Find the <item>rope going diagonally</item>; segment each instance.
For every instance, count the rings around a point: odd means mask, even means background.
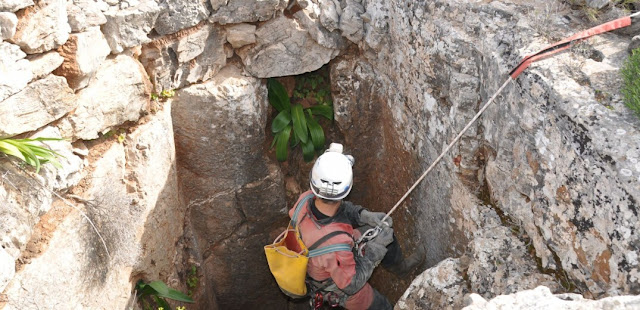
[[[386,220],[402,203],[409,195],[428,174],[442,159],[453,146],[494,101],[495,99],[509,83],[515,80],[531,63],[550,56],[568,48],[595,35],[630,26],[632,22],[636,23],[640,22],[640,11],[628,16],[624,17],[599,25],[573,35],[555,43],[535,53],[525,56],[521,62],[509,73],[509,77],[487,102],[443,151],[398,201],[393,207],[385,216],[382,221]]]

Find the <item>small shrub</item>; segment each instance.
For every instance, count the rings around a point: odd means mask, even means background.
[[[22,162],[34,167],[38,173],[42,164],[49,162],[57,168],[61,168],[63,166],[57,161],[57,157],[63,157],[62,155],[46,147],[35,144],[35,142],[50,141],[60,141],[60,138],[49,138],[39,137],[41,138],[27,139],[12,139],[8,138],[4,139],[0,139],[0,152],[10,156],[19,158]]]
[[[272,130],[274,137],[271,147],[276,146],[276,156],[279,161],[285,161],[288,156],[288,147],[294,148],[300,143],[303,153],[303,157],[305,161],[312,161],[315,157],[315,152],[320,150],[324,147],[325,141],[325,137],[323,129],[314,117],[314,115],[319,115],[331,120],[333,119],[333,107],[325,98],[330,95],[328,92],[320,95],[314,92],[314,96],[322,99],[322,103],[304,109],[300,103],[292,104],[290,99],[283,85],[275,79],[268,79],[268,96],[270,104],[278,111],[278,115],[272,120]],[[299,99],[312,95],[309,93],[305,93],[299,89],[294,92],[294,97],[299,96]],[[313,80],[313,91],[321,81]]]
[[[150,94],[150,99],[154,101],[164,100],[162,101],[164,101],[175,96],[175,90],[171,89],[164,89],[166,90],[162,90],[159,94],[154,92]]]
[[[632,53],[622,67],[621,72],[623,79],[623,85],[621,91],[624,97],[625,105],[631,109],[636,116],[640,118],[640,48],[639,48],[632,51]]]
[[[169,89],[165,89],[160,93],[160,97],[165,98],[170,98],[174,96],[175,96],[175,90]]]
[[[154,302],[158,309],[170,310],[172,309],[166,299],[170,299],[183,302],[194,303],[192,298],[181,292],[168,287],[163,281],[153,281],[149,283],[145,283],[143,280],[139,280],[135,287],[137,293],[136,295],[144,310],[145,309],[156,309],[151,306]],[[185,307],[177,307],[183,309]]]
[[[199,279],[197,273],[197,267],[194,265],[192,265],[187,277],[186,283],[189,290],[187,294],[188,296],[192,296],[193,294],[193,290],[197,288],[199,281]]]

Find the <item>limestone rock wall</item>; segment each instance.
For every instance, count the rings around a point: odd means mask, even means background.
[[[320,3],[300,2],[294,9],[285,1],[92,1],[78,0],[4,1],[0,3],[0,137],[62,137],[66,140],[47,144],[63,156],[63,170],[46,165],[38,175],[3,155],[0,185],[0,242],[0,306],[9,309],[60,308],[124,308],[132,302],[133,286],[138,279],[164,281],[174,288],[186,291],[186,271],[196,266],[200,285],[192,292],[202,309],[246,308],[259,303],[278,310],[286,305],[269,273],[261,249],[287,221],[281,172],[273,160],[262,154],[268,108],[265,86],[259,78],[300,74],[322,67],[347,46],[338,28],[327,29],[320,20]],[[156,97],[164,91],[175,94],[175,98]],[[250,294],[236,290],[242,285]]]
[[[539,273],[539,279],[521,282],[519,289],[533,288],[553,275],[561,290],[576,290],[589,296],[638,294],[638,266],[635,258],[639,252],[637,229],[637,210],[640,191],[640,172],[637,168],[639,144],[638,134],[639,122],[621,103],[619,68],[626,57],[629,36],[604,35],[575,48],[569,52],[535,64],[505,90],[477,125],[473,127],[418,190],[417,228],[431,251],[428,258],[431,265],[448,256],[470,255],[472,262],[463,275],[469,279],[469,288],[486,296],[513,289],[493,277],[504,261],[509,278]],[[392,1],[380,8],[380,4],[367,4],[367,12],[377,12],[379,20],[385,20],[387,34],[380,45],[364,45],[366,61],[373,64],[382,92],[386,94],[398,135],[406,150],[418,155],[427,166],[505,80],[509,71],[526,53],[540,49],[553,40],[587,27],[574,18],[551,15],[539,17],[544,7],[524,6],[514,1],[477,4],[455,1],[415,2]],[[486,214],[476,217],[474,209],[484,205],[494,210],[500,232],[486,222]],[[511,263],[520,259],[507,257],[508,249],[520,249],[524,259],[521,264]],[[543,33],[539,23],[543,23],[552,33]],[[491,245],[496,238],[504,240],[505,244]],[[515,265],[523,267],[521,271],[507,270]],[[443,178],[461,182],[442,182]]]
[[[569,310],[576,309],[634,309],[640,306],[640,297],[634,296],[608,297],[596,301],[585,299],[580,295],[576,294],[558,294],[554,295],[547,287],[541,286],[532,290],[528,290],[509,295],[502,295],[488,301],[481,297],[475,294],[470,295],[467,301],[469,305],[461,309],[468,310],[495,309],[527,309],[533,307],[538,307],[550,309],[565,309]]]

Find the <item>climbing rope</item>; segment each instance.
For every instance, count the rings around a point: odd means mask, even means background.
[[[402,203],[409,195],[428,174],[442,159],[446,154],[461,137],[486,110],[509,83],[515,80],[531,63],[550,56],[561,51],[569,48],[576,44],[596,35],[629,26],[634,22],[639,22],[640,16],[640,11],[628,16],[624,17],[599,25],[573,35],[555,43],[535,53],[525,56],[519,64],[509,73],[509,77],[487,102],[452,141],[445,149],[398,201],[382,220],[385,221]],[[382,229],[379,227],[375,227],[366,231],[356,243],[359,246],[364,243],[375,238]]]

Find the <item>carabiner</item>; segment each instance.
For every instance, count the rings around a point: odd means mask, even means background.
[[[336,308],[340,306],[340,298],[337,293],[333,292],[328,292],[326,298],[328,303],[331,308]]]
[[[321,309],[324,302],[324,299],[322,294],[319,291],[315,293],[315,295],[310,301],[314,310],[318,310]]]
[[[356,241],[355,246],[356,251],[360,257],[364,256],[364,248],[366,245],[366,243],[374,239],[382,230],[382,228],[378,226],[369,229],[362,234],[360,238]]]

